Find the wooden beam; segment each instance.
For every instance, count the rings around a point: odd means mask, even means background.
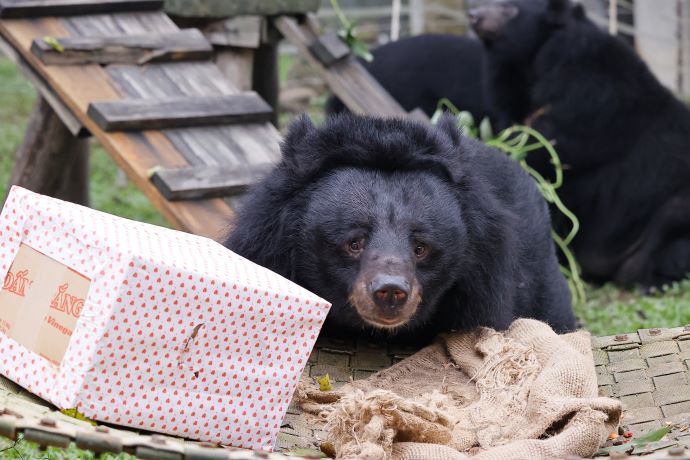
[[[309,45],[309,49],[314,55],[324,66],[328,67],[340,60],[346,57],[350,54],[350,49],[340,38],[336,32],[330,32],[320,37]]]
[[[252,81],[252,89],[258,93],[270,106],[274,108],[274,113],[270,120],[273,125],[278,127],[278,103],[280,88],[278,63],[279,59],[278,54],[278,44],[281,38],[280,34],[268,21],[266,26],[260,47],[255,50],[253,58]]]
[[[65,16],[114,13],[158,10],[163,7],[163,0],[0,0],[0,18],[9,19],[26,18],[50,16]]]
[[[71,134],[44,98],[38,97],[26,129],[24,140],[16,152],[8,191],[12,185],[18,185],[38,193],[89,206],[89,140],[76,138]]]
[[[150,62],[194,60],[201,60],[210,59],[213,53],[213,48],[200,31],[196,29],[188,29],[183,31],[168,33],[154,33],[143,35],[128,35],[104,37],[81,37],[56,39],[56,43],[50,43],[43,39],[37,39],[32,42],[31,51],[46,65],[121,64],[144,64]]]
[[[243,193],[247,187],[264,177],[274,166],[270,164],[238,167],[234,166],[202,166],[178,168],[170,168],[155,170],[151,176],[151,180],[165,198],[172,201],[181,200],[201,199],[232,196]]]
[[[213,22],[203,29],[203,33],[212,44],[218,46],[228,46],[242,48],[258,48],[260,44],[262,31],[265,19],[260,16],[241,16]]]
[[[261,122],[267,122],[273,114],[273,109],[254,92],[245,92],[233,95],[177,97],[149,99],[132,99],[113,101],[94,102],[89,105],[87,113],[102,130],[109,131],[138,131],[196,126]]]

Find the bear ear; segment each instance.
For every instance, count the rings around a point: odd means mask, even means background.
[[[302,147],[305,137],[316,130],[310,117],[306,114],[302,114],[298,118],[291,122],[288,128],[287,133],[281,144],[281,150],[284,161],[293,168],[298,168],[300,163],[299,158],[301,152],[306,151]]]
[[[438,130],[446,135],[455,147],[461,143],[462,134],[458,126],[458,122],[456,117],[446,112],[440,118],[436,126]]]

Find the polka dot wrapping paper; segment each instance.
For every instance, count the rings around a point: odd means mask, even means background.
[[[315,295],[280,276],[233,253],[211,239],[128,220],[31,192],[14,186],[0,216],[0,267],[5,278],[22,244],[28,246],[90,279],[89,289],[62,359],[57,366],[8,336],[0,333],[0,372],[28,390],[62,408],[76,408],[88,418],[124,426],[253,449],[270,449],[330,305]]]

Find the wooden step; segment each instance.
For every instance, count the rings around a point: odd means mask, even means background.
[[[139,131],[211,125],[267,122],[274,111],[257,93],[251,91],[232,95],[175,97],[94,102],[89,105],[87,113],[103,131]]]
[[[213,48],[200,31],[196,29],[188,29],[177,32],[167,33],[154,33],[142,35],[128,35],[104,37],[89,37],[57,38],[54,42],[45,38],[33,40],[31,49],[32,53],[40,59],[46,65],[121,64],[136,64],[140,65],[150,62],[181,61],[188,60],[206,60],[212,58]]]
[[[163,6],[163,0],[0,0],[0,18],[13,19],[52,16],[66,16],[115,13],[120,12],[130,12],[160,10]]]
[[[336,62],[347,57],[350,53],[350,49],[341,39],[336,32],[330,32],[315,40],[309,47],[309,49],[312,53],[324,66],[329,67]]]
[[[238,167],[234,166],[201,166],[178,168],[155,169],[151,176],[151,180],[165,198],[171,201],[226,197],[241,194],[252,184],[264,177],[275,165],[269,164]]]

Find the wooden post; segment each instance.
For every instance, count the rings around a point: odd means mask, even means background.
[[[401,0],[393,0],[392,4],[391,21],[391,28],[390,37],[391,41],[397,41],[400,36],[401,4]]]
[[[424,33],[425,27],[425,9],[424,0],[409,0],[410,29],[410,35],[418,35]]]
[[[614,36],[618,34],[618,0],[609,0],[609,33]]]
[[[281,37],[280,33],[277,31],[270,21],[266,21],[266,30],[260,46],[256,50],[254,54],[254,60],[252,76],[252,87],[274,110],[270,121],[274,126],[278,126],[279,73],[278,62],[278,43]]]
[[[10,185],[18,185],[38,193],[89,206],[89,139],[77,138],[71,133],[46,101],[39,96],[31,115],[23,142],[15,154],[15,165],[11,176]]]

